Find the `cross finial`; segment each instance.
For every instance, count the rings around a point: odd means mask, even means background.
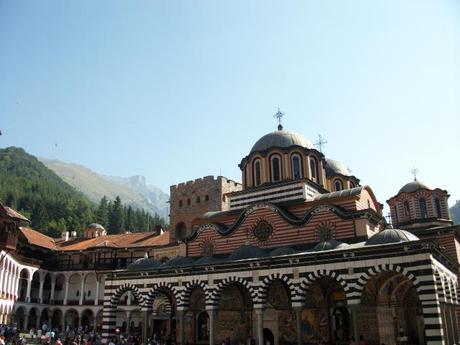
[[[328,143],[327,142],[325,139],[325,137],[324,139],[321,134],[318,135],[318,139],[315,144],[316,148],[321,152],[322,152],[323,146]]]
[[[414,181],[418,181],[417,180],[418,169],[415,167],[414,166],[411,170],[411,172],[414,177]]]
[[[282,119],[285,115],[285,113],[281,112],[280,108],[278,106],[278,110],[274,116],[274,118],[276,118],[278,122],[278,130],[282,130],[283,128],[282,123],[281,125]]]

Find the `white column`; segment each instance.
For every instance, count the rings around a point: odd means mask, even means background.
[[[43,274],[39,274],[39,280],[40,278],[39,287],[39,303],[42,304],[43,302],[43,296],[44,280],[45,275]]]
[[[209,345],[215,345],[215,322],[216,310],[211,308],[206,308],[209,318],[209,326],[210,330],[209,337]]]
[[[29,272],[29,277],[27,279],[27,285],[26,302],[29,303],[30,303],[31,288],[32,278],[32,274],[33,273]]]
[[[256,313],[257,317],[257,329],[258,345],[264,345],[263,342],[263,309],[261,308],[256,308],[258,309],[254,309]]]
[[[54,297],[55,291],[56,277],[57,276],[53,275],[51,277],[51,284],[50,299],[49,303],[52,304],[54,304]]]
[[[85,276],[82,273],[81,277],[80,294],[79,305],[83,305],[84,297],[85,294],[84,287]]]
[[[131,301],[132,295],[131,291],[128,291],[127,296],[127,304],[128,306],[131,305]]]
[[[65,289],[64,296],[63,305],[67,305],[68,296],[69,284],[69,277],[67,276],[65,276]]]
[[[95,296],[94,305],[98,305],[98,302],[100,290],[100,280],[96,278],[96,287]]]
[[[19,271],[15,274],[14,281],[14,289],[13,287],[14,293],[14,299],[17,299],[19,294],[18,287],[19,289]]]
[[[1,268],[0,279],[0,295],[4,295],[4,289],[3,287],[5,283],[5,274],[6,268],[3,264]],[[3,256],[2,257],[3,259]]]

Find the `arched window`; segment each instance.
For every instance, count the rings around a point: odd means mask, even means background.
[[[419,203],[421,218],[428,218],[427,207],[425,199],[421,198],[419,199]]]
[[[318,163],[316,159],[317,158],[311,157],[310,160],[310,167],[312,180],[313,180],[316,182],[318,182],[319,175],[318,170]]]
[[[253,164],[253,182],[254,186],[257,186],[261,184],[261,164],[260,159],[256,159]]]
[[[337,179],[338,180],[335,180],[334,184],[335,188],[335,191],[338,191],[343,190],[343,185],[342,181]]]
[[[281,180],[281,166],[280,157],[277,155],[271,157],[271,172],[272,182],[277,182]]]
[[[350,189],[353,188],[357,187],[356,186],[354,182],[352,181],[349,182]]]
[[[440,201],[438,197],[436,197],[435,200],[435,206],[436,210],[437,218],[442,218],[442,212],[441,205]]]
[[[184,222],[180,222],[176,225],[175,230],[175,236],[176,240],[181,240],[185,237],[186,233],[186,226]]]
[[[296,154],[293,154],[291,158],[292,172],[292,176],[294,180],[300,179],[303,177],[302,170],[301,159],[300,155]]]
[[[410,219],[410,206],[408,201],[404,201],[404,206],[405,216]]]

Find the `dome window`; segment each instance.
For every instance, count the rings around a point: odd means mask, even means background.
[[[294,180],[301,179],[303,174],[302,173],[301,158],[298,154],[294,154],[291,159],[292,169],[292,176]]]
[[[271,158],[271,172],[272,182],[277,182],[281,180],[281,168],[280,157],[277,155],[276,155]]]
[[[254,161],[253,166],[253,182],[254,186],[259,186],[261,183],[261,166],[260,159],[258,159]]]
[[[337,179],[337,181],[336,179],[334,183],[335,189],[335,191],[339,191],[343,190],[343,185],[342,181]]]
[[[425,199],[421,198],[419,199],[419,203],[421,218],[427,218],[428,216],[427,207]]]
[[[353,188],[357,187],[356,186],[354,182],[350,181],[349,183],[350,189]]]
[[[442,213],[441,204],[439,198],[436,197],[435,200],[435,206],[436,210],[437,218],[442,218]]]
[[[318,180],[319,173],[318,172],[318,163],[316,159],[317,158],[311,157],[310,159],[310,163],[311,177],[313,181],[317,182]]]

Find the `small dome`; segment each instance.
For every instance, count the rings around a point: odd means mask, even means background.
[[[223,261],[221,258],[219,258],[211,256],[205,256],[198,259],[194,262],[194,265],[206,265],[219,263]]]
[[[406,193],[411,193],[416,191],[420,189],[427,189],[431,190],[431,188],[430,188],[422,182],[416,180],[411,182],[410,182],[405,185],[399,190],[398,194],[405,192]]]
[[[398,229],[388,228],[374,235],[368,239],[365,243],[365,245],[377,245],[395,243],[415,241],[419,240],[419,238],[413,234],[407,231]]]
[[[101,224],[95,223],[93,223],[87,226],[89,227],[86,228],[93,228],[105,230],[103,226]]]
[[[327,164],[326,167],[326,172],[327,176],[331,176],[336,174],[340,174],[346,176],[352,176],[351,172],[349,170],[344,164],[338,161],[331,159],[326,159]]]
[[[313,251],[321,251],[337,249],[343,249],[349,246],[348,244],[335,240],[332,239],[332,240],[323,241],[317,244],[313,249]]]
[[[277,131],[267,134],[262,137],[255,143],[250,152],[263,151],[273,147],[286,148],[293,146],[299,146],[310,149],[314,149],[314,146],[305,138],[301,135],[297,133],[292,132],[283,130],[277,130]]]
[[[261,248],[250,245],[243,245],[234,250],[234,252],[229,256],[228,260],[239,260],[252,258],[265,257],[267,256],[267,253],[263,250]]]
[[[280,247],[275,249],[270,252],[270,256],[274,256],[289,255],[298,253],[298,251],[290,247]]]
[[[156,260],[152,258],[144,257],[146,258],[142,258],[138,259],[132,263],[127,266],[126,270],[131,271],[136,271],[153,269],[158,268],[161,266],[161,262]]]
[[[193,263],[194,261],[194,259],[190,257],[177,256],[172,259],[163,263],[162,267],[180,267],[187,266]]]

